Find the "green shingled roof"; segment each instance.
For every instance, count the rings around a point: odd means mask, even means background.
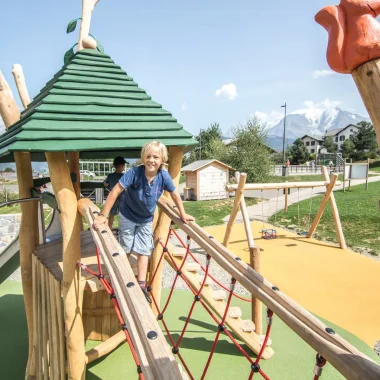
[[[89,49],[85,49],[75,54],[69,62],[53,77],[33,100],[26,110],[22,112],[21,119],[0,137],[0,162],[13,161],[13,151],[31,151],[33,161],[44,160],[44,151],[79,151],[82,158],[112,157],[116,154],[122,154],[126,157],[138,157],[142,146],[148,141],[159,140],[168,146],[179,146],[190,147],[197,144],[190,133],[184,130],[174,117],[159,104],[153,101],[139,85],[107,55],[101,52]]]

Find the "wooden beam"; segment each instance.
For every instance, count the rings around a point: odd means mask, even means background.
[[[251,307],[252,315],[252,320],[256,327],[255,331],[257,335],[261,335],[263,330],[262,323],[262,302],[256,297],[252,295],[252,303]],[[253,270],[260,274],[261,267],[260,262],[261,262],[260,253],[260,248],[257,246],[249,247],[250,255],[250,265]]]
[[[246,184],[243,190],[263,190],[274,189],[307,188],[324,187],[329,185],[329,182],[323,181],[316,181],[314,182],[292,182],[278,183],[256,184]],[[228,185],[226,187],[227,191],[232,192],[236,191],[238,185]],[[341,184],[341,182],[337,180],[336,184],[337,186]]]
[[[60,212],[60,220],[62,229],[63,263],[63,279],[62,283],[64,303],[64,314],[66,334],[66,342],[68,366],[68,374],[70,379],[84,379],[85,375],[85,362],[84,335],[81,312],[82,299],[80,281],[80,271],[76,264],[80,259],[80,216],[77,210],[77,199],[70,176],[69,168],[66,161],[66,155],[62,152],[46,152],[46,156],[53,188],[57,201]]]
[[[328,327],[311,314],[280,291],[259,274],[242,261],[237,261],[236,256],[225,247],[214,239],[209,239],[209,234],[195,223],[185,224],[181,221],[169,200],[161,197],[159,205],[163,212],[167,215],[204,250],[211,255],[216,262],[232,276],[238,280],[245,288],[258,298],[286,324],[317,352],[318,352],[346,378],[358,380],[362,379],[371,380],[376,380],[380,378],[380,367],[369,358],[343,339],[336,333],[329,333]]]
[[[79,51],[83,49],[83,40],[88,38],[90,29],[92,11],[99,0],[82,0],[82,17],[78,42],[78,46],[77,51]]]
[[[73,182],[74,191],[78,200],[80,197],[80,173],[79,156],[79,152],[74,151],[76,152],[68,152],[68,162],[70,174],[75,174],[76,178],[76,182]]]
[[[106,355],[111,352],[126,340],[126,337],[124,331],[120,331],[105,341],[101,343],[95,347],[86,352],[86,364],[88,364],[96,360],[101,357]]]
[[[232,230],[233,225],[235,221],[243,195],[247,174],[245,173],[241,173],[239,178],[239,182],[238,185],[233,186],[237,186],[236,189],[235,197],[233,206],[231,214],[227,225],[225,234],[223,242],[224,247],[228,247],[230,237]]]
[[[20,98],[24,108],[28,108],[27,107],[31,101],[29,95],[26,84],[25,78],[22,67],[20,64],[15,64],[13,65],[12,74],[13,74]]]
[[[22,216],[19,233],[20,239],[20,262],[25,309],[28,332],[28,341],[29,345],[28,352],[28,360],[26,370],[26,377],[36,375],[33,357],[33,296],[32,291],[33,287],[32,268],[32,253],[38,241],[38,206],[37,202],[24,202],[20,204]],[[16,166],[19,194],[19,198],[30,198],[33,185],[33,180],[31,162],[31,157],[29,152],[14,152],[14,157]],[[20,113],[11,90],[0,70],[0,113],[6,129],[16,122],[20,119]]]
[[[352,72],[352,76],[355,82],[364,104],[367,110],[376,133],[378,145],[380,146],[380,111],[379,107],[380,95],[380,58],[377,58],[366,63],[360,66]]]
[[[154,315],[141,290],[137,283],[132,269],[127,259],[124,251],[117,241],[109,227],[105,226],[101,231],[96,231],[92,229],[91,231],[109,275],[120,307],[124,322],[127,326],[136,350],[144,375],[145,379],[163,379],[172,380],[181,378],[180,371],[176,361],[170,349]],[[94,213],[100,213],[100,209],[88,199],[82,198],[78,203],[78,208],[81,214],[86,217],[89,225],[93,225]]]
[[[170,220],[164,213],[160,213],[155,231],[154,232],[154,238],[155,248],[152,254],[151,265],[151,277],[156,272],[153,282],[151,283],[152,293],[159,307],[160,306],[162,281],[162,270],[163,260],[159,265],[159,261],[163,250],[159,242],[160,238],[164,243],[166,240],[170,224]],[[169,164],[168,171],[173,180],[174,185],[177,187],[179,183],[180,173],[182,165],[182,160],[184,149],[183,147],[168,147],[169,159]],[[159,314],[153,302],[152,307],[155,314]],[[169,196],[166,191],[163,196]]]
[[[340,219],[339,213],[335,199],[335,197],[333,191],[330,195],[330,205],[332,212],[335,227],[338,241],[340,246],[342,249],[346,249],[347,247]],[[328,171],[326,166],[322,166],[322,173],[324,177],[324,178],[327,182],[329,180],[329,176]]]
[[[338,177],[338,173],[337,175],[336,173],[332,175],[331,180],[328,186],[326,186],[326,192],[322,200],[318,211],[309,230],[308,238],[312,238],[323,214],[325,208],[329,200]]]
[[[240,203],[240,208],[242,215],[247,239],[248,245],[249,248],[254,246],[254,241],[250,224],[250,222],[245,200],[244,193],[243,194]],[[236,171],[235,175],[235,179],[237,183],[240,183],[240,173]]]

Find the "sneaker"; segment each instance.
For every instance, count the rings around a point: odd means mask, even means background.
[[[146,288],[141,288],[142,291],[145,296],[145,297],[147,301],[147,302],[151,304],[152,302],[152,301],[150,297],[149,293]]]

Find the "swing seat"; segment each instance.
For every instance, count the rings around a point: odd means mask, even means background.
[[[272,239],[277,238],[277,231],[274,229],[264,229],[260,232],[262,232],[262,238],[267,239]]]

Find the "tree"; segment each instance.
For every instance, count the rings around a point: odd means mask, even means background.
[[[259,182],[257,183],[267,182],[272,174],[273,168],[273,161],[270,156],[270,150],[266,145],[266,133],[263,127],[256,118],[249,119],[245,125],[238,125],[234,130],[234,134],[227,163],[238,171],[247,173],[247,182]]]
[[[214,158],[215,150],[221,151],[215,147],[218,143],[214,141],[218,141],[222,142],[222,132],[219,123],[213,123],[205,130],[201,130],[199,135],[194,138],[198,141],[198,145],[194,147],[194,149],[184,157],[183,161],[183,165],[187,165],[191,163],[200,159],[214,159],[212,158],[220,159],[215,157]]]
[[[303,163],[305,163],[309,156],[309,154],[305,145],[304,144],[303,140],[301,138],[297,138],[294,142],[290,149],[290,154],[292,157],[292,163],[297,165]]]
[[[376,151],[377,147],[376,133],[371,123],[364,121],[360,121],[362,122],[357,123],[358,131],[354,132],[355,133],[349,137],[353,141],[356,151],[367,151],[371,152]]]
[[[215,159],[220,161],[225,162],[229,160],[229,156],[230,150],[221,139],[213,138],[215,139],[210,140],[208,150],[208,154],[210,159]]]
[[[329,153],[337,153],[338,151],[338,147],[337,143],[336,145],[332,136],[324,136],[323,139],[323,146],[327,151]]]
[[[352,140],[350,139],[346,139],[342,145],[341,150],[343,157],[344,158],[348,158],[353,154],[355,150],[355,146]]]

